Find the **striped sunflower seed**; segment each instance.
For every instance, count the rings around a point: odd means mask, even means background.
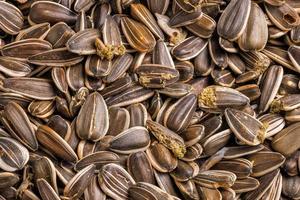
[[[0,29],[9,34],[14,35],[18,34],[22,28],[23,26],[24,20],[22,12],[15,6],[5,1],[1,1],[0,4],[0,14],[1,12],[0,18],[1,16],[0,25]]]
[[[8,90],[15,93],[31,98],[39,100],[51,100],[55,98],[56,97],[56,93],[53,86],[51,81],[47,79],[39,78],[27,78],[23,77],[25,78],[7,78],[3,80],[3,87]]]
[[[33,127],[26,113],[20,105],[12,101],[5,106],[4,109],[1,114],[1,121],[3,125],[4,125],[11,135],[13,137],[16,139],[25,146],[31,150],[34,151],[38,149],[38,144]]]
[[[237,177],[236,176],[234,173],[228,171],[218,170],[207,170],[209,171],[199,172],[193,179],[194,182],[199,185],[205,187],[212,189],[216,189],[220,187],[224,187],[227,188],[232,186],[235,182]]]
[[[112,198],[117,199],[128,199],[129,197],[129,188],[136,183],[135,182],[135,181],[127,171],[119,165],[115,164],[108,164],[103,166],[98,176],[99,183],[101,188],[104,192],[104,193]]]
[[[38,179],[37,182],[37,187],[40,194],[43,200],[48,200],[52,199],[54,200],[58,200],[60,199],[58,195],[51,186],[46,180],[42,178],[43,179]]]
[[[147,27],[143,24],[127,17],[123,17],[121,20],[121,26],[124,34],[131,47],[140,52],[148,52],[152,50],[153,50],[154,46],[155,46],[156,42],[154,37]]]
[[[249,98],[236,90],[230,88],[219,86],[209,86],[204,89],[199,95],[198,100],[199,107],[205,110],[208,110],[212,112],[219,112],[223,111],[227,108],[231,108],[242,107],[248,104],[250,100],[249,99]]]
[[[176,132],[180,132],[186,129],[187,128],[194,113],[196,109],[197,101],[196,95],[193,94],[189,94],[181,98],[167,109],[165,114],[164,117],[164,125],[170,129]],[[183,119],[182,115],[183,116],[185,117]]]
[[[243,179],[249,177],[252,173],[252,169],[253,167],[251,161],[243,158],[237,158],[239,159],[223,160],[221,161],[212,167],[212,169],[217,170],[222,170],[229,171],[233,173],[237,176],[238,179]]]
[[[234,109],[227,109],[226,108],[225,113],[226,120],[229,126],[237,138],[242,142],[246,144],[251,146],[255,146],[263,142],[264,141],[267,127],[268,126],[262,123],[258,120],[245,112]]]
[[[173,171],[177,166],[178,162],[178,161],[174,155],[163,145],[159,143],[155,142],[154,141],[146,151],[148,157],[151,164],[157,171],[162,172],[164,173]]]
[[[99,140],[105,136],[108,130],[109,126],[109,119],[108,110],[105,102],[103,98],[98,92],[94,92],[88,96],[86,100],[82,106],[79,112],[76,122],[76,131],[78,136],[82,139],[86,139],[94,141],[98,141]]]
[[[130,125],[130,115],[127,109],[123,108],[115,107],[111,107],[113,108],[109,108],[109,119],[110,125],[108,130],[107,135],[110,135],[115,136],[128,129]]]
[[[28,75],[32,72],[33,68],[25,62],[21,61],[23,60],[16,59],[12,57],[7,57],[4,56],[0,57],[0,71],[10,77],[23,77]]]
[[[279,133],[275,135],[272,141],[272,148],[284,155],[290,155],[296,151],[299,147],[298,137],[295,136],[299,133],[298,130],[300,123],[295,123],[291,125],[290,125],[284,129],[279,132]]]
[[[147,129],[143,127],[139,126],[135,126],[128,129],[124,131],[116,136],[110,141],[110,144],[109,149],[113,151],[122,154],[128,154],[146,150],[149,147],[150,143],[150,136]]]
[[[58,194],[58,188],[57,183],[56,170],[54,165],[52,161],[47,157],[41,157],[36,160],[35,160],[33,165],[34,173],[34,178],[36,182],[39,182],[40,179],[42,179],[47,182],[56,194]]]
[[[149,120],[147,120],[147,124],[146,122],[147,127],[152,134],[157,138],[157,140],[173,152],[173,153],[176,157],[181,158],[183,157],[186,151],[186,147],[185,147],[183,139],[178,135],[172,131],[156,122]]]
[[[178,161],[177,167],[169,174],[174,178],[174,180],[183,182],[191,179],[196,176],[199,172],[199,167],[195,162],[191,161],[192,162],[187,162],[179,160]]]
[[[8,188],[13,186],[20,180],[18,175],[14,173],[8,172],[0,172],[0,179],[1,183],[0,185],[0,189],[3,189]]]
[[[261,95],[260,100],[259,109],[261,112],[265,112],[270,106],[278,91],[283,77],[283,69],[281,66],[277,65],[272,65],[274,66],[269,67],[265,74],[265,75],[261,83]]]
[[[161,65],[157,64],[144,64],[137,68],[136,72],[139,76],[139,83],[144,86],[148,88],[163,88],[166,86],[176,82],[178,80],[179,76],[179,72],[175,69],[168,66]]]
[[[70,52],[75,53],[81,55],[87,55],[94,54],[96,53],[96,49],[94,44],[96,39],[97,38],[101,35],[100,34],[99,30],[95,29],[87,29],[80,31],[70,37],[66,44],[67,48]]]
[[[29,16],[29,22],[33,24],[37,23],[41,23],[48,22],[51,24],[54,24],[58,22],[64,22],[67,24],[71,25],[75,24],[77,18],[76,13],[75,13],[66,7],[60,4],[55,2],[42,1],[40,2],[34,2],[31,6],[30,12],[28,18]]]
[[[44,40],[36,39],[23,39],[25,40],[16,41],[8,44],[2,47],[1,52],[3,56],[15,57],[16,58],[25,59],[29,58],[29,57],[52,49],[52,45],[48,42]]]
[[[63,193],[64,193],[64,197],[68,198],[73,199],[79,198],[84,192],[84,191],[88,186],[91,182],[94,175],[95,165],[91,164],[89,165],[78,172],[68,183],[65,187]]]
[[[147,26],[147,27],[154,35],[160,39],[164,40],[164,35],[162,31],[158,25],[154,17],[147,7],[146,7],[142,4],[139,3],[135,4],[130,4],[131,16],[142,23]]]
[[[66,23],[62,22],[59,22],[57,23],[51,27],[45,39],[46,40],[52,44],[53,48],[61,48],[65,46],[65,45],[72,35],[76,34],[75,33]]]
[[[179,60],[182,61],[188,60],[194,58],[206,47],[208,43],[207,40],[205,40],[199,37],[192,36],[190,37],[185,39],[172,48],[171,52],[174,57]]]
[[[151,164],[146,153],[141,151],[142,152],[138,152],[130,154],[127,160],[127,167],[128,171],[132,176],[135,180],[137,182],[146,182],[151,184],[155,184],[155,181],[154,172]]]
[[[23,169],[29,160],[29,153],[27,149],[24,146],[14,139],[7,137],[0,137],[0,148],[1,152],[0,159],[0,167],[1,169],[6,171],[11,172]]]
[[[242,1],[236,0],[232,1],[231,1],[225,9],[220,18],[218,22],[217,29],[219,35],[228,40],[233,41],[237,39],[241,36],[245,29],[247,25],[248,19],[250,14],[251,6],[251,1],[249,0]]]
[[[78,158],[74,151],[66,141],[57,133],[53,130],[47,126],[43,125],[39,126],[36,132],[37,140],[38,138],[39,143],[43,146],[49,151],[55,155],[63,159],[64,160],[72,162],[76,162]]]
[[[148,115],[146,107],[141,103],[137,103],[139,104],[133,104],[127,107],[128,112],[129,110],[130,120],[130,127],[139,126],[144,126],[146,125],[146,121],[148,116],[146,115]]]
[[[171,195],[162,190],[156,186],[152,184],[144,182],[139,182],[135,185],[130,186],[128,191],[129,195],[129,199],[136,200],[159,199],[163,199],[170,200],[174,199]]]
[[[246,177],[248,178],[241,179],[237,179],[234,184],[233,184],[231,188],[237,193],[245,193],[251,191],[253,191],[259,187],[260,183],[261,182],[256,179],[251,177]]]
[[[259,177],[264,175],[277,169],[284,163],[285,159],[285,157],[279,153],[273,152],[264,151],[260,151],[247,157],[249,161],[253,163],[253,169],[251,176],[254,177]],[[266,162],[266,158],[268,158],[268,162]]]
[[[116,154],[112,152],[108,151],[96,151],[98,152],[88,154],[79,160],[74,167],[75,171],[79,171],[88,166],[92,164],[95,165],[95,169],[99,170],[103,166],[106,164],[111,163],[119,163],[120,161],[120,157]]]
[[[245,51],[251,51],[255,50],[258,51],[262,50],[265,46],[267,42],[268,38],[268,28],[266,20],[264,16],[264,13],[260,7],[255,3],[251,2],[251,6],[250,13],[246,28],[245,29],[241,36],[239,37],[238,42],[240,48]]]
[[[50,25],[47,21],[46,23],[37,24],[25,29],[21,30],[17,36],[16,39],[16,41],[24,39],[35,38],[44,40],[47,35],[50,29]]]
[[[83,59],[84,58],[76,54],[72,53],[67,50],[67,48],[60,48],[56,49],[47,51],[31,56],[28,58],[30,63],[38,65],[44,65],[57,67],[74,65],[81,62]]]

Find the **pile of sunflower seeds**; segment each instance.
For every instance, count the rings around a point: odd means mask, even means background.
[[[46,1],[34,0],[0,0],[0,200],[22,199],[27,200],[127,200],[275,200],[300,199],[300,0],[51,0]]]

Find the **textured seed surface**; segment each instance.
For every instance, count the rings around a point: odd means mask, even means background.
[[[0,200],[20,199],[25,200],[233,200],[296,200],[300,198],[300,0],[84,0],[5,0],[0,0]]]

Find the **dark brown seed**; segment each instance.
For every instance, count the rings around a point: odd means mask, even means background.
[[[34,151],[38,149],[38,145],[34,130],[32,125],[26,113],[20,105],[12,101],[5,106],[3,111],[1,114],[1,119],[2,123],[14,138],[16,139],[28,148]]]
[[[182,61],[191,59],[197,56],[207,45],[208,44],[207,40],[202,39],[199,37],[192,36],[188,38],[179,43],[171,50],[172,55],[179,60],[181,60]]]
[[[180,132],[186,129],[187,128],[194,113],[196,109],[197,101],[196,95],[192,94],[189,94],[181,98],[167,109],[164,118],[165,126],[176,132]]]
[[[130,66],[133,60],[133,58],[131,54],[129,54],[125,53],[125,54],[119,57],[115,58],[112,62],[111,70],[110,71],[106,77],[103,80],[108,83],[112,83],[123,76]]]
[[[233,41],[237,39],[242,34],[246,27],[247,23],[250,13],[251,5],[251,1],[249,0],[242,1],[236,0],[230,2],[222,14],[218,22],[217,30],[219,35],[231,41]]]
[[[246,178],[250,176],[252,172],[252,164],[249,160],[242,158],[238,158],[240,159],[225,160],[221,161],[215,165],[214,165],[212,169],[220,170],[224,170],[232,172],[236,175],[238,179],[242,179]]]
[[[128,199],[128,190],[131,186],[135,184],[134,180],[126,170],[119,165],[115,164],[108,164],[104,166],[103,166],[98,176],[99,183],[101,188],[104,192],[107,195],[115,199]]]
[[[137,182],[145,182],[153,184],[155,184],[155,181],[153,169],[149,160],[146,153],[144,152],[135,152],[137,153],[130,154],[127,160],[127,167],[128,171],[132,176],[135,180]]]
[[[32,67],[25,62],[21,60],[10,57],[7,57],[3,56],[1,57],[0,58],[0,71],[10,77],[21,77],[29,75],[32,71],[33,70]]]
[[[154,95],[154,91],[150,90],[151,89],[146,89],[140,86],[136,85],[135,85],[131,87],[130,87],[114,96],[107,99],[107,101],[106,101],[108,106],[115,106],[113,107],[122,106],[127,106],[134,103],[138,103],[146,100]]]
[[[156,122],[149,120],[147,120],[147,127],[151,132],[158,140],[161,143],[172,151],[176,157],[181,158],[183,157],[186,151],[186,150],[183,139],[178,135],[172,131]]]
[[[71,37],[68,41],[66,45],[69,51],[80,55],[88,55],[96,53],[96,48],[94,44],[94,42],[100,35],[100,34],[99,30],[95,29],[87,29],[78,32]]]
[[[65,46],[65,45],[72,35],[76,34],[75,33],[66,23],[62,22],[59,22],[52,26],[47,35],[45,39],[46,40],[50,42],[52,44],[53,48],[61,48]]]
[[[84,191],[88,186],[92,180],[92,179],[94,175],[95,165],[92,164],[88,166],[79,171],[68,183],[65,187],[63,192],[65,197],[73,199],[75,199],[81,196],[84,192]]]
[[[156,64],[142,64],[136,71],[136,72],[139,76],[139,82],[144,86],[150,88],[164,88],[164,87],[173,83],[177,81],[179,77],[179,72],[175,69],[167,66]]]
[[[9,3],[5,1],[1,1],[0,4],[0,14],[1,12],[0,19],[0,29],[9,34],[15,35],[18,34],[21,29],[23,25],[23,21],[24,21],[22,12],[16,7],[12,4]]]
[[[43,126],[39,126],[36,133],[38,141],[47,149],[52,153],[57,156],[63,159],[64,160],[72,162],[76,162],[77,160],[77,156],[73,150],[66,141],[62,138],[54,131],[50,128],[48,126],[42,125]]]
[[[151,163],[151,164],[157,171],[162,172],[164,173],[173,171],[177,166],[178,162],[178,161],[172,153],[163,145],[159,143],[155,142],[153,143],[152,143],[150,147],[146,150],[148,158]]]
[[[43,52],[38,54],[32,55],[34,56],[29,57],[29,62],[33,64],[40,65],[44,65],[57,67],[74,65],[82,61],[83,59],[84,58],[76,54],[72,53],[67,50],[67,48],[60,48],[58,49],[52,50]]]
[[[3,80],[3,87],[9,90],[10,91],[23,95],[27,97],[39,100],[51,100],[55,98],[56,96],[56,92],[54,91],[54,87],[52,86],[52,82],[47,79],[37,78],[8,78]]]
[[[3,56],[8,56],[22,59],[26,59],[33,55],[47,51],[52,49],[52,45],[48,42],[44,40],[34,39],[23,39],[25,40],[16,41],[8,44],[2,47],[1,51]]]
[[[108,110],[105,102],[103,98],[98,92],[94,92],[88,96],[86,100],[82,106],[79,112],[76,122],[76,131],[78,136],[82,139],[86,139],[94,141],[98,141],[105,136],[108,130],[109,126],[109,121]]]
[[[135,185],[130,186],[129,189],[128,194],[129,192],[129,199],[136,200],[159,199],[164,199],[169,200],[174,199],[171,195],[162,190],[156,186],[149,183],[141,182],[140,182]]]
[[[37,187],[41,196],[43,200],[58,200],[60,199],[58,195],[51,186],[45,179],[38,179],[37,182]]]
[[[225,112],[226,121],[236,137],[244,143],[251,146],[255,146],[263,142],[265,138],[266,130],[267,127],[259,121],[245,112],[234,109],[226,109]]]
[[[110,142],[110,150],[122,154],[128,154],[146,150],[149,147],[150,143],[150,137],[147,129],[143,127],[139,126],[135,126],[124,131],[113,138]]]
[[[253,171],[251,175],[251,176],[255,177],[259,177],[264,175],[275,170],[281,166],[284,162],[285,161],[285,157],[279,153],[273,152],[264,151],[260,151],[247,157],[248,160],[253,163]],[[266,161],[266,158],[268,158],[268,161]]]
[[[1,190],[15,185],[19,180],[19,176],[16,174],[8,172],[0,172],[0,188]]]
[[[273,138],[272,143],[272,147],[277,151],[283,154],[284,155],[290,155],[296,151],[299,147],[298,137],[296,137],[297,133],[299,133],[298,130],[300,123],[295,123],[291,125],[290,125],[281,131]]]
[[[280,171],[278,170],[276,170],[263,176],[258,179],[259,183],[260,183],[258,187],[254,190],[251,190],[253,191],[247,193],[244,197],[247,200],[258,198],[262,197],[264,193],[268,190],[273,182],[274,181],[275,181],[280,174]]]
[[[29,21],[33,22],[34,23],[38,23],[49,22],[50,24],[54,24],[58,22],[64,22],[71,25],[75,24],[77,17],[75,13],[66,7],[60,4],[55,2],[42,1],[40,2],[36,2],[31,5],[31,7],[29,15]]]
[[[116,154],[112,152],[108,151],[97,151],[97,152],[87,155],[79,160],[76,164],[74,168],[77,171],[79,171],[88,166],[92,164],[96,165],[95,166],[95,169],[99,170],[103,166],[106,164],[113,163],[119,163],[120,161],[120,157]]]

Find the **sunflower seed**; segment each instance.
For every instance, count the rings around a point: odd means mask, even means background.
[[[140,52],[147,52],[151,51],[154,47],[156,43],[154,36],[152,34],[147,27],[139,22],[138,22],[127,17],[123,17],[121,20],[121,24],[123,32],[125,36],[131,47],[135,49]]]
[[[103,166],[98,176],[99,183],[101,188],[104,192],[107,195],[115,199],[128,199],[129,191],[128,191],[131,186],[135,184],[134,180],[126,170],[119,165],[115,164],[108,164],[104,166]]]
[[[66,7],[56,2],[40,1],[41,2],[36,2],[31,5],[31,7],[29,15],[29,19],[30,23],[40,23],[49,22],[50,24],[54,24],[58,22],[64,22],[71,25],[75,24],[77,17],[75,13]]]
[[[79,112],[76,123],[76,131],[78,136],[82,139],[86,139],[90,140],[97,141],[104,137],[106,134],[108,130],[109,126],[109,121],[108,110],[105,102],[103,98],[98,92],[94,92],[88,96],[86,100],[82,106]]]
[[[2,123],[10,133],[12,136],[29,149],[34,151],[38,149],[38,144],[33,127],[26,113],[21,106],[14,102],[9,102],[4,108],[4,109],[1,114],[1,121]]]
[[[250,14],[251,6],[251,1],[249,0],[242,1],[236,0],[230,2],[222,14],[219,20],[217,27],[218,34],[224,38],[233,41],[240,37],[245,29],[246,28],[248,19]]]
[[[8,90],[24,96],[27,97],[39,100],[51,100],[55,98],[56,94],[52,85],[52,82],[47,79],[37,78],[8,78],[3,80],[3,87]]]
[[[123,154],[128,154],[146,150],[149,147],[150,143],[150,137],[146,128],[139,126],[135,126],[124,131],[113,138],[110,142],[110,150]]]
[[[237,138],[248,145],[253,146],[257,145],[263,142],[265,137],[267,127],[259,121],[245,112],[234,109],[227,109],[226,108],[225,113],[226,120],[229,126]]]
[[[27,163],[29,159],[29,153],[27,149],[21,144],[15,140],[11,138],[5,137],[0,137],[0,148],[1,152],[0,161],[0,168],[6,171],[11,172],[23,169],[24,167]]]
[[[77,156],[73,150],[65,140],[58,135],[55,131],[48,127],[44,125],[40,125],[42,126],[39,126],[36,132],[36,135],[39,142],[42,145],[49,151],[55,155],[63,159],[68,161],[73,162],[77,161]]]
[[[272,147],[277,151],[283,154],[284,155],[290,155],[296,151],[299,147],[299,143],[296,136],[298,133],[298,128],[300,124],[300,123],[297,123],[290,125],[286,128],[282,130],[277,134],[275,136],[272,141]]]
[[[146,153],[144,152],[135,152],[137,153],[130,154],[127,160],[127,165],[128,171],[137,182],[146,182],[151,184],[155,184],[155,181],[153,169],[149,160]]]
[[[151,164],[157,171],[162,172],[164,173],[173,171],[177,166],[178,162],[178,161],[170,151],[163,145],[159,143],[155,142],[150,145],[150,147],[146,150],[147,154],[147,155]]]
[[[207,170],[209,171],[199,172],[199,173],[193,180],[195,183],[200,185],[201,186],[213,189],[216,189],[220,187],[226,187],[224,188],[230,187],[233,185],[237,178],[235,174],[231,172],[227,171],[219,170]]]
[[[186,150],[183,139],[178,135],[172,131],[156,122],[149,120],[147,120],[147,127],[150,131],[158,140],[161,143],[173,152],[174,155],[179,158],[183,157],[186,151]]]
[[[23,26],[24,21],[22,12],[16,7],[14,5],[4,1],[1,1],[0,4],[1,10],[0,8],[1,17],[0,24],[0,29],[4,31],[9,34],[15,35],[18,34]]]
[[[65,187],[63,192],[65,197],[73,199],[75,198],[75,199],[81,196],[84,192],[84,191],[88,186],[91,182],[94,175],[95,165],[91,164],[79,171],[68,183]]]

